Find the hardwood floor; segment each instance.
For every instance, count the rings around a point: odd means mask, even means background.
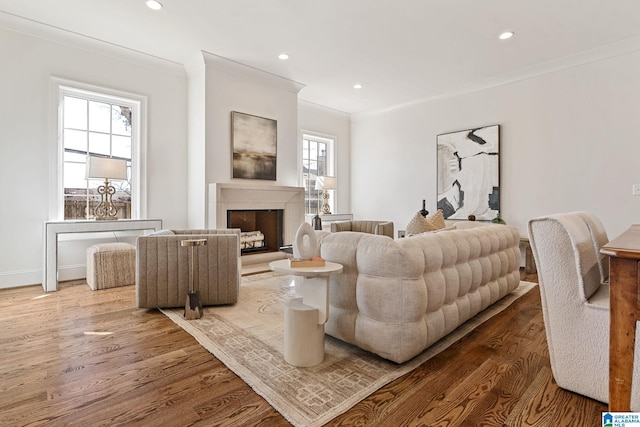
[[[135,308],[133,286],[93,292],[83,282],[63,283],[59,292],[45,294],[40,286],[0,290],[0,426],[114,426],[118,425],[207,426],[286,426],[290,424],[249,387],[187,334],[157,310],[139,310]],[[384,387],[329,424],[336,426],[598,426],[606,405],[558,388],[552,378],[537,287],[453,346],[417,369]],[[535,275],[524,278],[535,282]]]

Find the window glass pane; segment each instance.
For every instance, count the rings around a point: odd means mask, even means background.
[[[70,128],[83,130],[87,130],[87,100],[66,96],[65,95],[63,104],[64,112],[64,121],[63,126],[66,128]]]
[[[65,190],[72,188],[78,189],[82,189],[86,188],[87,184],[85,177],[86,171],[84,163],[75,163],[65,162],[64,167],[64,182]]]
[[[318,162],[317,165],[317,175],[319,176],[323,176],[327,175],[326,164],[325,162]]]
[[[317,144],[315,141],[311,141],[310,143],[309,152],[309,158],[314,160],[317,159],[317,152],[318,154],[317,148]]]
[[[111,129],[111,106],[108,104],[91,101],[89,101],[89,130],[96,132],[102,132],[109,133]]]
[[[66,162],[71,162],[80,163],[84,164],[86,161],[86,156],[85,154],[81,154],[69,151],[65,151],[64,154],[64,159],[62,159]]]
[[[112,108],[112,134],[131,136],[131,107],[115,106],[115,104]]]
[[[64,132],[64,148],[67,149],[77,150],[82,152],[86,152],[87,148],[87,131],[79,131],[75,130],[65,129]]]
[[[97,154],[110,155],[110,138],[108,134],[96,133],[90,132],[89,137],[89,149],[90,153]]]
[[[111,154],[112,156],[127,159],[131,159],[131,137],[119,136],[112,136],[112,149]]]

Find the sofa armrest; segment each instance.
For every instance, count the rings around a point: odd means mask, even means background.
[[[375,234],[387,236],[391,238],[394,238],[394,223],[389,221],[385,222],[380,222],[377,226],[375,232]]]
[[[332,222],[331,225],[331,232],[333,232],[352,231],[352,222],[350,221],[339,221],[335,222]]]

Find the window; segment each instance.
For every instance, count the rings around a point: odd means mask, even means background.
[[[333,176],[333,153],[334,139],[330,137],[307,134],[303,134],[303,179],[302,181],[305,188],[305,214],[309,214],[314,215],[319,212],[322,202],[321,198],[322,190],[315,190],[316,176]],[[331,196],[329,202],[332,212],[335,212],[335,196]]]
[[[64,220],[94,219],[93,211],[102,198],[98,193],[98,187],[104,185],[104,181],[85,178],[87,161],[88,156],[115,158],[125,161],[127,166],[127,180],[109,182],[116,190],[111,199],[118,210],[117,218],[139,218],[138,163],[141,108],[141,100],[59,85],[59,135],[61,150],[61,203]]]

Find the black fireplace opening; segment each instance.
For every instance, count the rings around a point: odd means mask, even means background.
[[[283,216],[284,210],[280,209],[268,209],[264,210],[227,210],[227,228],[239,228],[241,231],[241,253],[246,254],[260,252],[277,252],[283,244]]]

